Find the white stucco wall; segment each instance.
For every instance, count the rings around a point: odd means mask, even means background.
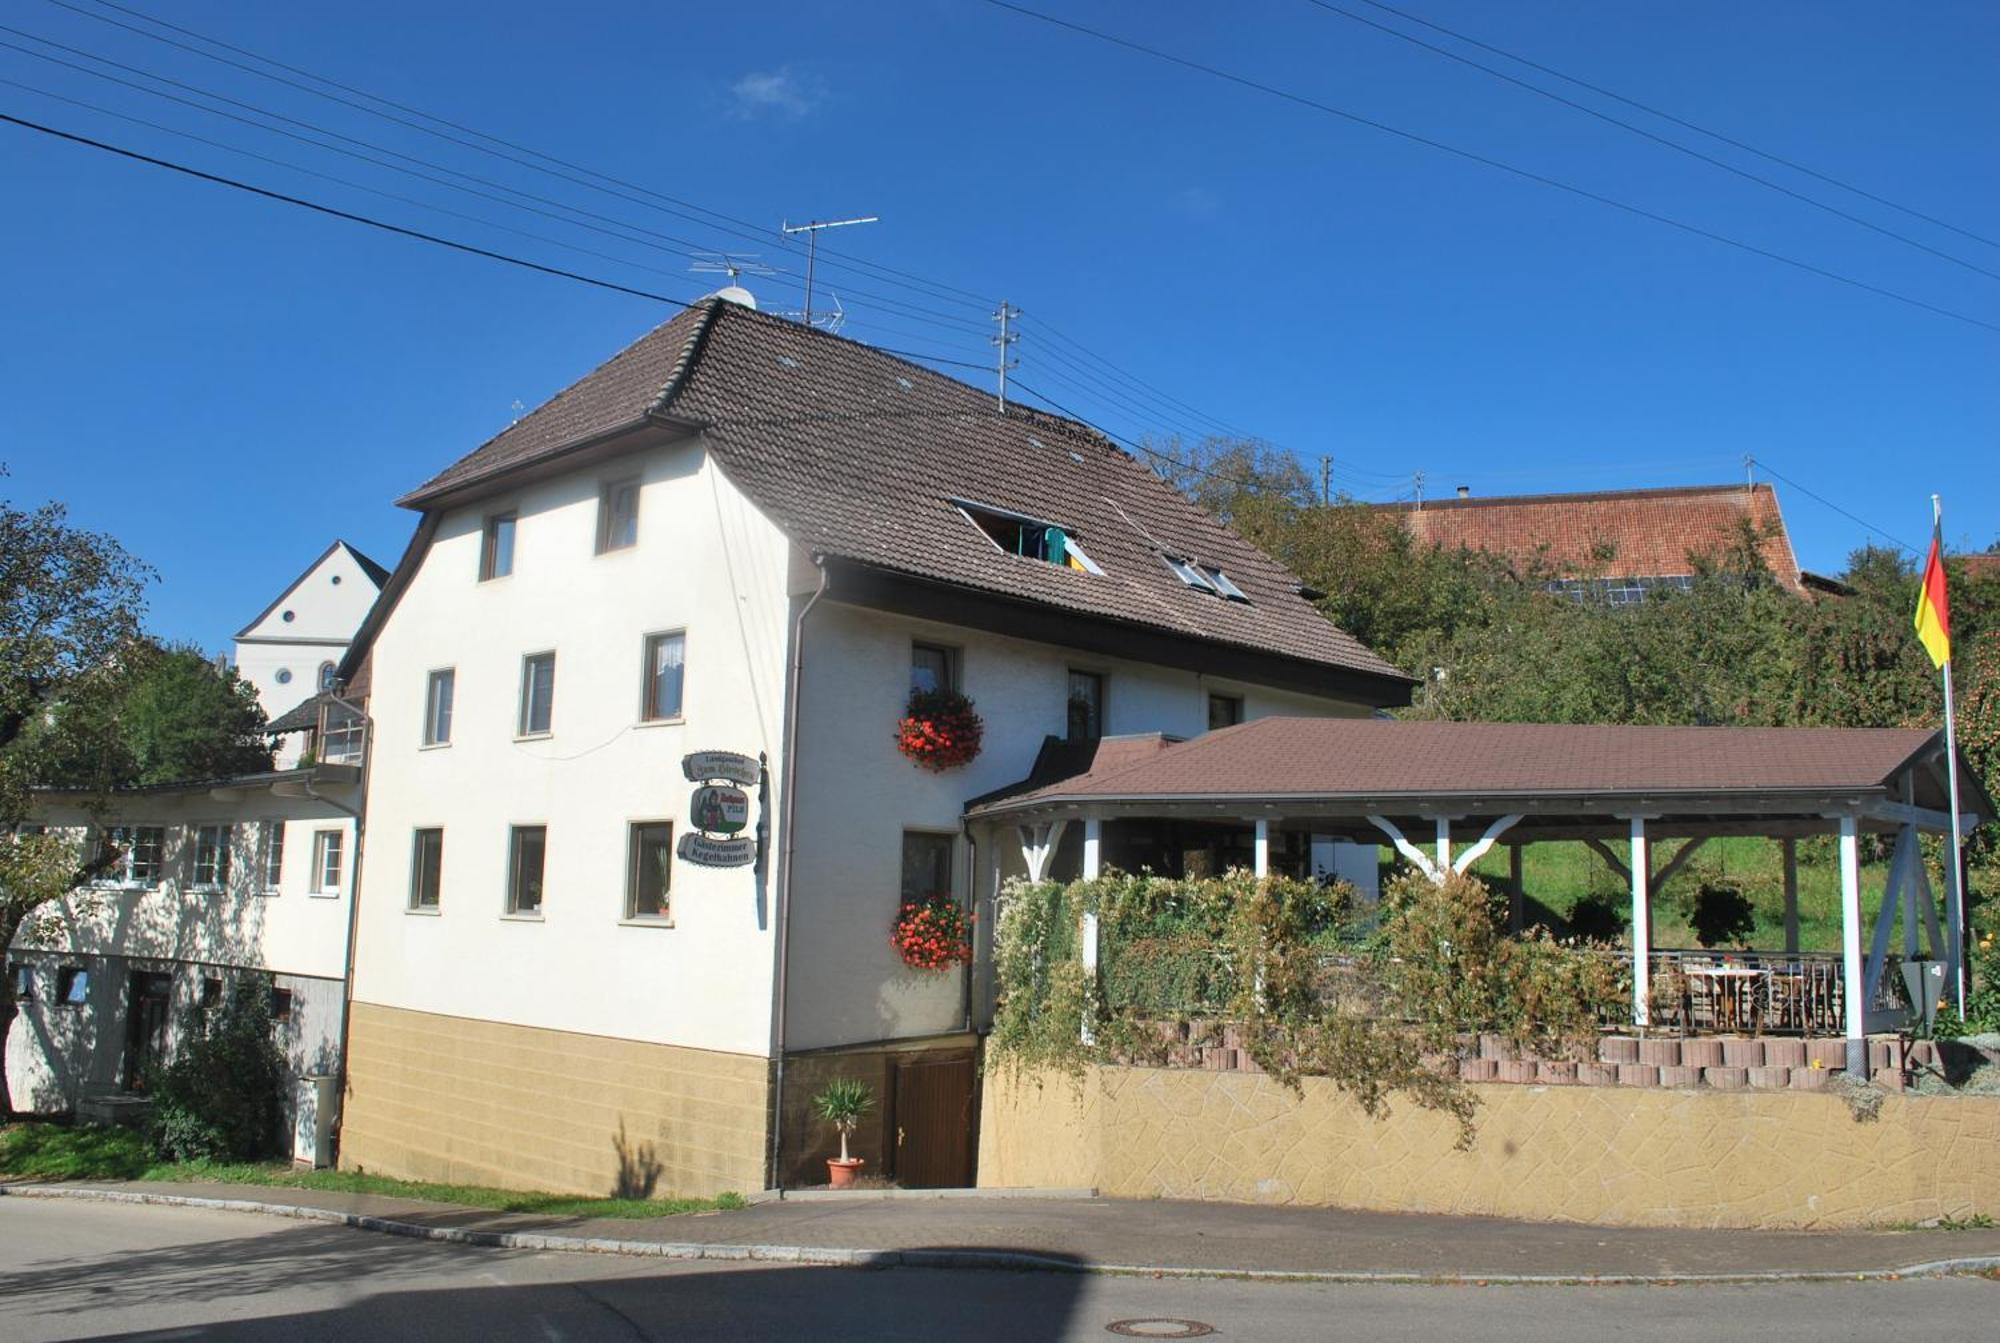
[[[254,688],[268,719],[283,715],[317,692],[319,671],[324,663],[337,663],[379,593],[375,583],[345,546],[336,546],[280,594],[273,607],[237,636],[234,656],[237,673]],[[295,762],[306,741],[306,733],[292,734],[281,741],[277,762],[282,769]]]
[[[1243,696],[1246,717],[1356,715],[1372,712],[1359,704],[1321,699],[830,603],[807,618],[800,732],[798,868],[792,917],[787,1046],[793,1050],[962,1029],[965,1022],[964,970],[945,973],[909,970],[887,941],[900,897],[901,835],[906,828],[958,833],[965,800],[1025,778],[1045,737],[1067,730],[1067,673],[1072,669],[1104,674],[1107,735],[1159,732],[1191,737],[1207,730],[1207,696],[1212,692]],[[940,643],[958,650],[961,689],[973,700],[985,724],[983,752],[969,766],[939,774],[918,768],[895,749],[895,726],[907,700],[912,642]],[[956,882],[961,896],[970,890],[968,842],[957,840]]]
[[[641,820],[673,820],[677,838],[687,832],[690,791],[679,762],[689,750],[714,749],[772,756],[771,806],[778,796],[789,612],[786,539],[693,444],[653,450],[450,513],[373,647],[370,712],[375,723],[357,967],[357,999],[386,1006],[622,1038],[762,1055],[769,1050],[772,960],[771,891],[754,868],[706,869],[674,861],[671,927],[624,922],[628,825]],[[642,645],[647,633],[686,630],[684,717],[678,724],[640,722]],[[548,826],[545,898],[538,920],[504,916],[510,824]],[[639,544],[604,556],[594,554],[599,483],[640,473]],[[522,656],[556,650],[553,732],[543,740],[515,740]],[[437,914],[407,912],[413,831],[433,826],[445,831],[441,903]],[[427,674],[447,666],[457,673],[451,745],[421,745]],[[510,509],[519,512],[511,576],[477,580],[483,518]]]
[[[72,1109],[83,1095],[113,1090],[120,1084],[128,1009],[127,975],[134,970],[166,972],[174,982],[175,1003],[167,1036],[172,1049],[205,976],[228,978],[231,969],[270,971],[277,986],[293,993],[293,1018],[279,1027],[278,1038],[294,1071],[330,1070],[338,1058],[349,900],[354,888],[355,821],[322,801],[274,797],[266,788],[217,797],[203,792],[132,795],[115,804],[104,824],[159,825],[166,830],[161,880],[143,887],[105,881],[44,907],[17,937],[10,960],[31,967],[35,993],[13,1025],[6,1044],[9,1091],[17,1108],[46,1113]],[[209,824],[233,825],[229,885],[218,892],[188,884],[192,828]],[[342,834],[343,867],[337,891],[310,892],[315,831],[333,830]],[[259,826],[267,820],[284,825],[284,847],[277,887],[265,886]],[[72,806],[44,804],[36,809],[37,820],[82,842],[88,819]],[[56,999],[60,970],[67,965],[88,970],[88,1002],[71,1006]],[[344,789],[341,800],[358,805],[358,789]]]

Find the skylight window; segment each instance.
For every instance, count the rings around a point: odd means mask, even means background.
[[[1103,571],[1084,551],[1076,536],[1058,524],[986,506],[954,500],[954,505],[1000,550],[1060,567],[1102,576]]]
[[[1170,569],[1186,586],[1232,601],[1249,604],[1249,598],[1219,567],[1203,565],[1189,559],[1163,553],[1162,559]]]

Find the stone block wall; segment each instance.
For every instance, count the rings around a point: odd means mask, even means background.
[[[771,1068],[768,1059],[437,1015],[357,1002],[354,1006],[339,1165],[399,1177],[598,1196],[619,1192],[693,1196],[754,1191],[764,1186]]]
[[[1835,1229],[2000,1213],[2000,1098],[1889,1096],[1865,1123],[1838,1096],[1790,1090],[1477,1084],[1476,1140],[1458,1151],[1455,1122],[1396,1097],[1388,1114],[1373,1119],[1324,1079],[1305,1079],[1302,1096],[1259,1074],[1238,1071],[1104,1067],[1090,1070],[1079,1086],[1062,1077],[988,1076],[981,1123],[979,1177],[982,1186],[1095,1187],[1108,1196],[1185,1198],[1490,1216],[1622,1225]],[[1687,1066],[1636,1063],[1585,1068]]]

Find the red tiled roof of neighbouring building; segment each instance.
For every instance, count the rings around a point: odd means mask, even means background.
[[[1804,590],[1773,486],[1764,483],[1517,496],[1465,497],[1377,506],[1400,512],[1415,538],[1443,548],[1464,548],[1498,555],[1523,574],[1539,568],[1558,578],[1655,578],[1689,576],[1696,572],[1691,557],[1723,551],[1737,542],[1746,521],[1755,530],[1762,559],[1780,584],[1796,593]]]

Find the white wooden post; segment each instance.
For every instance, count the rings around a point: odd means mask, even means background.
[[[1867,1078],[1866,1014],[1862,945],[1861,887],[1857,819],[1851,815],[1839,817],[1839,860],[1842,889],[1842,936],[1847,1072],[1855,1081]]]
[[[1082,875],[1085,880],[1096,879],[1101,872],[1102,821],[1097,818],[1086,818],[1083,823],[1082,842]],[[1099,918],[1094,910],[1083,915],[1080,933],[1080,958],[1088,981],[1094,984],[1099,962]],[[1080,1029],[1080,1038],[1084,1044],[1094,1043],[1094,1030],[1087,1007]]]
[[[1630,820],[1630,849],[1628,866],[1632,903],[1633,1015],[1635,1025],[1642,1028],[1650,1025],[1650,871],[1644,816],[1632,816]]]
[[[1270,828],[1268,819],[1258,818],[1254,823],[1253,856],[1253,875],[1260,880],[1269,876],[1270,838]]]
[[[1441,816],[1436,819],[1435,865],[1438,875],[1435,879],[1441,883],[1452,870],[1451,853],[1451,823],[1449,818]]]
[[[1797,953],[1800,949],[1800,939],[1798,895],[1797,842],[1795,838],[1787,837],[1781,840],[1783,867],[1784,948],[1787,953]]]

